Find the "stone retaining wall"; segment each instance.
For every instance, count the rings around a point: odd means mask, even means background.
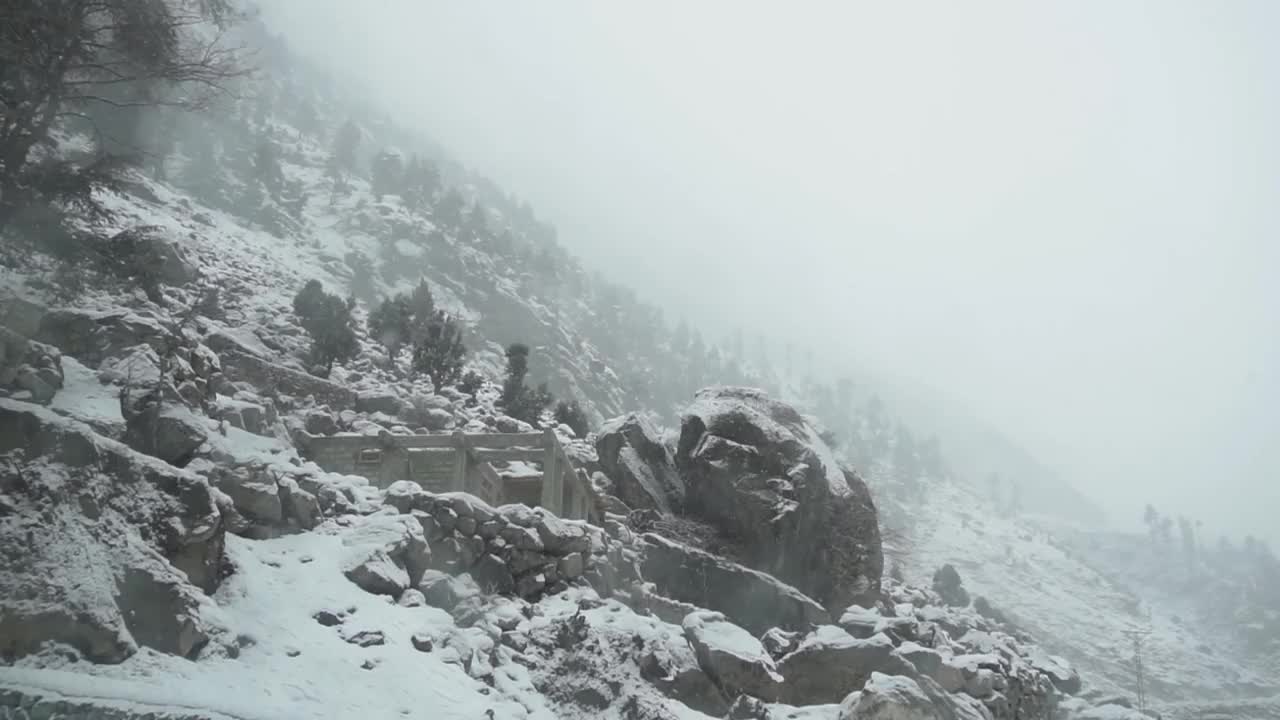
[[[136,703],[96,699],[72,698],[54,692],[11,688],[0,688],[0,720],[34,720],[38,718],[46,720],[233,720],[228,716],[218,713],[141,705]]]

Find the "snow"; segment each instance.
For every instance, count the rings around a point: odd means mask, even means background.
[[[99,381],[96,373],[71,357],[65,355],[61,361],[64,377],[64,385],[53,398],[49,407],[59,413],[91,425],[123,423],[119,402],[119,388]]]
[[[329,526],[326,530],[263,541],[227,537],[227,551],[237,571],[213,597],[241,649],[238,657],[205,657],[196,662],[144,650],[118,666],[78,664],[65,669],[33,669],[22,665],[0,669],[0,682],[50,690],[77,697],[101,697],[146,704],[204,709],[243,719],[364,717],[383,718],[429,714],[431,718],[476,720],[492,709],[494,718],[555,718],[537,696],[507,697],[469,677],[459,666],[442,661],[443,653],[423,653],[413,648],[409,637],[420,631],[442,638],[458,632],[448,614],[430,607],[405,608],[363,591],[343,578],[341,563],[351,549],[343,545],[354,538]],[[344,642],[342,634],[377,629],[385,634],[386,645],[363,648]],[[320,610],[345,611],[350,618],[342,629],[322,626],[311,617]],[[502,666],[502,673],[523,674],[523,668],[513,663]],[[377,533],[368,542],[377,545]],[[367,660],[374,669],[362,669]]]

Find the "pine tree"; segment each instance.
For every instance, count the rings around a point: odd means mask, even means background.
[[[384,150],[375,157],[371,167],[371,188],[376,198],[379,202],[385,194],[398,194],[402,192],[405,175],[401,157],[396,151]]]
[[[408,298],[402,294],[392,298],[384,298],[378,307],[369,315],[368,324],[370,335],[375,338],[386,348],[389,362],[393,363],[401,348],[410,341],[412,313]]]
[[[441,196],[435,207],[433,216],[439,225],[446,228],[457,230],[463,222],[463,211],[466,204],[460,193],[455,188],[451,188]]]
[[[424,336],[414,344],[413,366],[415,370],[429,376],[436,388],[456,384],[461,376],[466,354],[466,349],[462,341],[462,330],[455,319],[443,311],[437,310],[431,316],[425,327]]]
[[[296,296],[293,302],[294,311],[301,321],[302,326],[312,338],[311,362],[315,373],[328,378],[334,362],[348,359],[354,356],[359,349],[354,330],[354,322],[351,312],[355,303],[325,292],[318,280],[310,280]]]

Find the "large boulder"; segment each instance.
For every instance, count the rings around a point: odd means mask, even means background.
[[[399,397],[392,391],[376,391],[371,390],[359,392],[356,397],[355,407],[358,412],[373,413],[380,412],[394,416],[402,410],[403,404]]]
[[[818,704],[839,702],[851,692],[861,687],[874,672],[907,672],[912,670],[910,664],[896,655],[892,641],[882,633],[867,639],[856,639],[835,625],[824,625],[817,628],[800,642],[797,648],[778,661],[777,666],[785,679],[783,695],[784,701],[794,704]]]
[[[196,452],[208,439],[207,424],[184,406],[161,401],[158,393],[152,393],[135,401],[123,403],[126,423],[125,442],[134,449],[179,467],[184,466],[194,458]]]
[[[723,613],[735,623],[758,635],[774,627],[806,630],[813,624],[830,622],[829,616],[819,604],[796,589],[765,573],[745,567],[706,552],[694,549],[650,532],[643,536],[644,546],[643,577],[654,584],[660,593],[670,598]]]
[[[840,705],[838,720],[990,720],[991,714],[979,701],[964,695],[957,695],[943,691],[932,681],[927,678],[876,672],[872,674],[861,690],[846,697]]]
[[[851,471],[844,471],[817,431],[793,407],[771,399],[756,388],[716,387],[700,391],[684,415],[675,460],[686,484],[686,510],[715,523],[726,535],[741,538],[747,564],[774,575],[820,601],[834,614],[853,604],[872,606],[880,593],[883,559],[876,507],[863,480]]]
[[[656,428],[639,414],[633,413],[607,422],[599,431],[595,444],[600,466],[611,482],[610,494],[619,498],[631,508],[656,510],[668,514],[683,507],[685,492],[684,484],[676,469],[672,452],[662,441]]]
[[[720,613],[701,611],[689,614],[682,623],[684,633],[694,651],[700,666],[717,684],[728,698],[744,693],[759,698],[771,700],[777,698],[782,681],[769,654],[758,640],[745,630],[730,622]]]
[[[83,658],[96,662],[121,662],[142,646],[189,657],[197,652],[218,630],[206,594],[215,591],[225,574],[224,525],[213,493],[203,478],[136,452],[124,445],[96,434],[87,426],[30,404],[0,399],[0,588],[0,656],[18,657],[39,651],[46,643],[59,642],[74,648]]]

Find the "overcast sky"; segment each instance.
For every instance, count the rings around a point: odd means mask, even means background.
[[[267,0],[267,15],[304,54],[346,65],[408,125],[419,125],[463,161],[531,201],[587,264],[635,287],[673,314],[811,341],[830,357],[847,357],[943,389],[1025,444],[1086,492],[1130,517],[1147,501],[1203,519],[1213,527],[1280,537],[1280,422],[1280,139],[1280,54],[1273,48],[1280,3],[1187,1],[819,3],[380,0]]]

